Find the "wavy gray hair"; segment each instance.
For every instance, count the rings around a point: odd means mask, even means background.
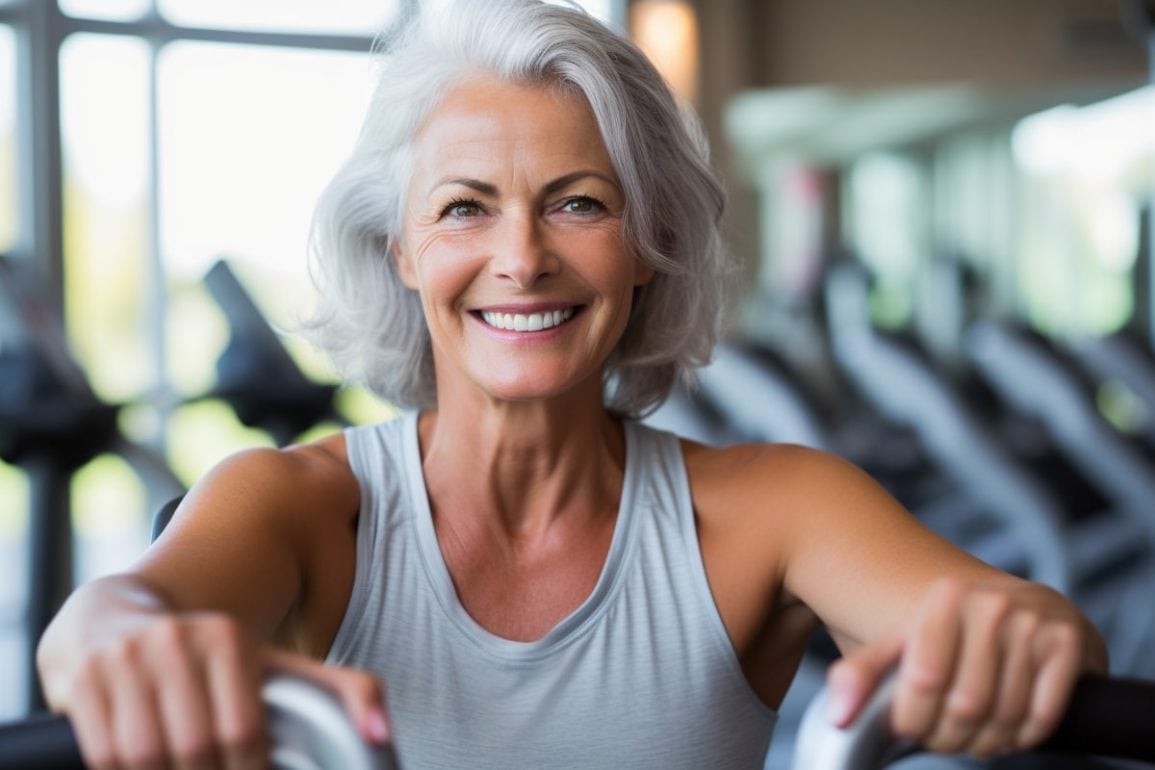
[[[618,35],[580,9],[533,0],[457,0],[409,16],[379,44],[381,75],[351,156],[321,195],[311,233],[312,276],[319,290],[318,307],[303,330],[330,357],[346,380],[362,384],[387,401],[406,408],[435,406],[436,387],[432,348],[418,295],[402,284],[389,249],[400,228],[411,163],[410,142],[424,119],[453,84],[482,73],[510,82],[539,84],[578,91],[590,105],[624,192],[623,236],[630,251],[656,272],[652,281],[637,290],[629,324],[606,364],[605,397],[608,408],[636,417],[661,403],[677,379],[707,362],[720,331],[729,267],[719,228],[725,196],[708,162],[705,139],[690,111],[683,111],[656,69],[630,41]]]

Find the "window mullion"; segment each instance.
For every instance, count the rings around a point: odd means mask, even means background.
[[[17,183],[21,204],[20,221],[15,249],[18,256],[30,258],[42,273],[59,323],[63,324],[63,250],[62,151],[60,113],[59,50],[66,33],[63,18],[54,3],[41,2],[28,4],[24,25],[18,27],[16,40],[18,109],[17,126],[17,146],[25,150],[17,154]]]

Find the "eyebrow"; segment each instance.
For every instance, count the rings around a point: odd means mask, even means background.
[[[612,179],[597,171],[591,170],[579,170],[562,176],[548,183],[542,191],[547,195],[552,194],[586,177],[593,177],[603,180],[618,190],[618,184]],[[440,179],[430,187],[430,193],[443,186],[454,184],[464,186],[491,197],[497,196],[499,191],[496,185],[481,180],[465,177],[451,177]]]

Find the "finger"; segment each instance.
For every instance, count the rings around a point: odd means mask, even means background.
[[[168,656],[168,661],[154,663],[153,676],[164,685],[156,689],[157,706],[165,742],[169,749],[173,765],[179,770],[212,770],[217,767],[217,749],[212,720],[211,707],[200,666],[180,650]]]
[[[142,674],[140,655],[135,644],[126,644],[108,656],[111,687],[108,691],[112,717],[112,734],[118,766],[135,770],[162,770],[165,766],[166,748],[152,688]]]
[[[1033,687],[1028,715],[1016,735],[1016,747],[1023,749],[1032,748],[1050,735],[1059,724],[1082,668],[1083,653],[1080,631],[1072,625],[1065,624],[1055,626],[1043,633],[1038,650],[1042,658]]]
[[[383,689],[379,680],[370,673],[358,670],[327,665],[299,656],[274,651],[267,660],[272,668],[306,677],[323,685],[336,694],[364,739],[372,743],[385,744],[391,740],[391,727],[385,707]]]
[[[92,665],[84,667],[75,680],[71,694],[68,715],[87,767],[93,770],[110,770],[116,766],[115,751],[112,735],[110,710],[99,673]]]
[[[213,732],[219,755],[228,770],[264,770],[269,763],[264,708],[260,695],[261,665],[254,651],[241,636],[240,629],[225,619],[216,624],[201,628],[202,636],[200,643],[208,646],[202,657],[211,713]]]
[[[902,648],[902,636],[895,635],[882,641],[860,647],[831,665],[827,673],[828,692],[827,717],[832,724],[841,728],[852,723],[883,677],[900,659]]]
[[[980,758],[988,758],[1012,750],[1016,744],[1016,736],[1027,715],[1031,700],[1032,687],[1036,673],[1036,662],[1033,647],[1033,639],[1038,627],[1038,618],[1024,614],[1016,614],[1009,619],[1004,632],[1006,655],[1000,672],[997,698],[991,717],[971,742],[971,753]]]
[[[1012,606],[1006,596],[994,594],[973,597],[970,601],[963,618],[960,650],[949,687],[943,700],[939,718],[924,743],[930,750],[946,753],[957,753],[965,749],[981,727],[990,717],[994,705],[1004,646],[1003,624],[1007,621]]]
[[[934,585],[920,607],[907,640],[900,665],[894,704],[891,715],[892,728],[897,735],[916,740],[924,739],[938,720],[947,688],[952,679],[960,642],[960,607],[964,587],[954,580],[938,582]]]

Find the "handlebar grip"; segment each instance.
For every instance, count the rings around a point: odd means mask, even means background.
[[[1089,755],[1155,763],[1155,682],[1090,675],[1084,675],[1077,684],[1063,719],[1053,735],[1035,750],[1041,752]],[[878,687],[853,724],[845,728],[833,727],[827,716],[827,690],[823,690],[811,701],[802,719],[792,765],[795,770],[872,770],[883,767],[901,758],[925,750],[916,744],[896,738],[889,728],[889,715],[897,679],[892,673]]]
[[[1038,748],[1042,751],[1090,754],[1155,763],[1155,682],[1088,674],[1083,676],[1077,684],[1063,719],[1053,735]]]
[[[70,723],[64,715],[39,715],[20,722],[5,724],[0,724],[0,770],[82,770],[84,766],[78,743]]]
[[[391,745],[371,746],[363,741],[336,697],[322,686],[297,677],[278,675],[269,678],[261,689],[267,717],[266,725],[270,744],[270,767],[274,770],[324,770],[329,767],[346,770],[397,770],[398,763]],[[43,715],[17,722],[0,725],[0,770],[84,770],[84,764],[74,732],[66,716]]]

